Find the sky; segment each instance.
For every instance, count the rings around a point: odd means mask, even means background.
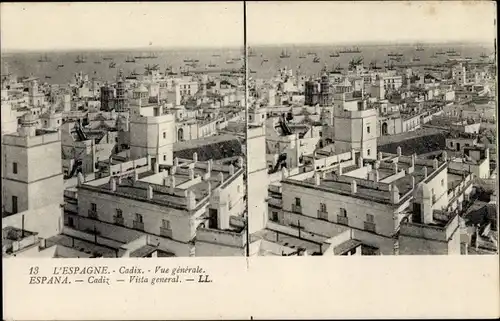
[[[151,41],[154,48],[201,47],[243,47],[243,2],[180,3],[2,3],[0,13],[0,33],[3,51],[16,50],[117,49],[148,47]],[[495,36],[495,3],[486,1],[474,2],[443,1],[363,2],[255,2],[247,2],[247,32],[249,45],[312,44],[378,42],[455,42],[468,41],[492,43]]]
[[[188,3],[174,3],[5,3],[1,3],[0,18],[0,30],[2,50],[50,50],[73,49],[108,49],[148,47],[150,42],[156,47],[243,47],[243,4],[238,2]]]
[[[495,2],[483,1],[477,3],[453,1],[425,1],[379,2],[285,2],[275,3],[253,2],[247,3],[247,35],[249,45],[256,45],[316,43],[349,43],[372,42],[392,43],[423,42],[484,42],[492,44],[496,34],[495,20],[496,12]]]

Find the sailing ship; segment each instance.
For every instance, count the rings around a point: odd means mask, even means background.
[[[45,76],[45,79],[51,79],[51,76]]]
[[[416,48],[416,52],[417,51],[419,52],[424,51],[424,49],[422,45],[420,44],[418,44]]]
[[[211,62],[208,64],[209,69],[210,68],[218,67],[216,66],[218,65]]]
[[[415,62],[419,62],[420,60],[420,58],[418,57],[413,57],[412,61]]]
[[[307,57],[303,55],[302,55],[298,57],[300,58],[298,59],[304,59]]]
[[[51,62],[51,60],[47,57],[46,53],[45,55],[41,56],[38,61],[38,62],[43,63],[47,62]]]
[[[405,56],[401,53],[399,53],[391,52],[386,55],[389,57],[401,57]]]
[[[453,54],[457,52],[453,49],[450,49],[445,52],[448,54]]]
[[[311,51],[306,54],[308,55],[312,55],[316,56],[317,55],[316,52],[313,52]]]
[[[104,60],[113,60],[113,57],[106,56],[106,57],[101,58]]]
[[[340,56],[339,52],[334,52],[336,53],[331,53],[329,56],[333,58],[335,57],[339,57]]]
[[[458,52],[453,52],[455,53],[451,53],[447,56],[454,57],[459,57],[462,55]]]
[[[85,63],[86,61],[85,57],[82,55],[78,55],[75,61],[75,63]]]
[[[212,57],[220,57],[220,54],[213,54]]]
[[[192,59],[188,58],[189,59],[184,59],[183,62],[187,64],[192,63],[196,63],[200,61],[196,59]]]
[[[94,61],[94,64],[101,64],[101,61]]]
[[[256,55],[256,54],[252,48],[249,48],[248,55],[248,57],[255,57]]]
[[[315,58],[314,56],[313,63],[319,63],[320,61],[320,59],[317,55]]]
[[[283,49],[281,53],[280,58],[290,58],[290,54],[288,53],[286,49]]]
[[[485,53],[481,53],[480,58],[484,58],[482,59],[487,58],[488,58],[488,55]]]
[[[116,67],[116,63],[114,62],[110,62],[109,67],[111,69]]]
[[[136,61],[134,57],[129,56],[129,57],[126,58],[125,62],[128,63],[135,63]]]
[[[436,55],[443,55],[447,53],[441,50],[440,50],[436,52]]]
[[[361,49],[360,51],[359,47],[356,47],[352,48],[345,48],[338,52],[341,54],[346,54],[357,53],[361,53]]]
[[[227,59],[226,64],[232,64],[235,62],[232,60],[228,60]]]
[[[64,67],[64,64],[58,64],[57,69],[60,68]]]
[[[263,62],[268,62],[270,60],[266,59],[263,59]]]

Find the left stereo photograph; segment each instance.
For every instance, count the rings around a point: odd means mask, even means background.
[[[118,258],[216,256],[247,256],[246,137],[244,34],[243,2],[172,3],[124,3],[29,4],[14,3],[2,5],[1,91],[2,173],[2,258],[26,257],[55,258]],[[43,20],[51,13],[51,24]]]

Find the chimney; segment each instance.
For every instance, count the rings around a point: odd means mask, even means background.
[[[120,176],[118,176],[117,184],[120,185],[122,184],[122,177]]]
[[[148,185],[147,194],[148,199],[152,199],[153,197],[153,187],[150,185]]]
[[[136,170],[134,170],[134,174],[133,179],[134,182],[138,181],[139,177],[138,179],[138,171]]]
[[[319,173],[317,171],[314,175],[314,179],[315,185],[319,186],[321,183],[321,177]]]
[[[210,181],[207,181],[207,192],[210,197],[211,194],[212,186]]]
[[[207,173],[211,173],[212,169],[213,163],[212,159],[209,159],[207,163]]]
[[[82,173],[80,171],[77,176],[77,182],[78,186],[82,186],[80,185],[84,184],[85,180],[85,178],[84,178]]]
[[[189,179],[192,180],[194,179],[194,169],[191,168],[189,169],[188,170]]]
[[[155,162],[154,167],[154,171],[155,173],[159,173],[159,163],[157,162]]]
[[[361,155],[358,159],[358,168],[362,168],[364,165],[364,161],[362,156]]]
[[[442,156],[442,160],[445,162],[447,162],[448,158],[447,156],[447,152],[445,151],[443,151]]]
[[[380,161],[378,160],[376,161],[375,162],[374,169],[377,170],[380,168]]]
[[[224,176],[222,172],[219,173],[219,178],[220,184],[223,184],[224,180]]]
[[[179,165],[179,161],[178,157],[175,157],[173,161],[174,165],[174,166],[178,166]]]
[[[436,157],[433,161],[433,166],[434,170],[438,169],[439,165],[439,162],[437,158]]]
[[[412,189],[416,188],[415,187],[415,178],[412,174]]]
[[[163,180],[163,186],[169,186],[170,177],[168,176],[166,177],[164,177]]]
[[[109,182],[110,186],[110,190],[114,192],[116,191],[116,182],[115,178],[111,176]]]
[[[356,180],[353,180],[351,183],[351,192],[352,194],[356,194],[357,192],[357,184]]]
[[[175,191],[176,185],[176,180],[174,176],[171,176],[170,181],[170,192],[172,195]]]
[[[424,178],[427,178],[428,174],[427,166],[424,166],[423,168]]]
[[[287,168],[286,167],[282,167],[281,171],[282,173],[282,178],[285,179],[289,176],[289,173]]]
[[[397,153],[398,157],[402,155],[402,151],[400,146],[398,146],[397,149]]]
[[[395,204],[399,203],[400,199],[399,190],[397,186],[396,185],[393,185],[392,189],[391,187],[391,201],[394,205]]]
[[[489,159],[490,155],[490,151],[489,148],[486,148],[485,151],[485,158],[488,159]]]
[[[243,161],[244,161],[243,157],[239,156],[237,159],[237,165],[239,168],[243,167]]]
[[[340,176],[344,175],[343,174],[343,169],[341,165],[339,165],[338,174]]]
[[[197,152],[194,152],[193,155],[193,161],[195,164],[198,160],[198,156]]]
[[[234,175],[235,170],[233,165],[231,163],[229,166],[229,173],[231,176]]]
[[[398,163],[393,163],[394,174],[397,174],[398,172]]]
[[[170,175],[172,175],[172,176],[176,174],[177,168],[177,166],[172,166],[170,169]]]
[[[383,156],[382,157],[382,152],[379,152],[378,155],[378,160],[382,160]]]
[[[196,208],[196,200],[195,193],[191,190],[190,189],[187,193],[187,197],[186,202],[187,200],[187,206],[188,210],[192,210]]]

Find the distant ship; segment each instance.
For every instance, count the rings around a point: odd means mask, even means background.
[[[75,61],[75,63],[85,63],[86,61],[86,60],[83,55],[78,55]]]
[[[154,53],[150,53],[146,55],[135,56],[134,58],[137,59],[154,59],[159,57]]]
[[[104,57],[101,59],[106,60],[113,60],[113,57]]]
[[[303,55],[302,55],[298,57],[300,58],[298,59],[304,59],[307,57]]]
[[[336,53],[332,53],[328,56],[333,57],[339,57],[340,56],[339,52],[334,52]]]
[[[441,50],[439,51],[438,52],[437,50],[436,55],[444,55],[447,53]]]
[[[472,57],[467,57],[469,56],[465,57],[466,60],[472,60]]]
[[[51,62],[51,60],[46,56],[48,55],[44,55],[40,57],[38,61],[38,62],[43,63],[47,62]]]
[[[270,60],[266,59],[263,59],[263,62],[268,62]]]
[[[45,76],[45,79],[51,79],[51,76]]]
[[[209,69],[210,68],[218,67],[216,66],[218,65],[211,62],[208,64]]]
[[[434,54],[430,56],[430,58],[435,59],[437,58],[436,54]]]
[[[422,45],[418,45],[417,44],[416,51],[420,51],[418,52],[423,51],[424,51],[424,49]]]
[[[127,63],[135,63],[136,61],[134,57],[127,57],[125,61]]]
[[[59,68],[65,67],[64,66],[64,64],[60,64],[56,67]]]
[[[458,52],[453,52],[455,53],[451,53],[447,56],[454,57],[459,57],[462,55]]]
[[[94,61],[94,64],[101,64],[101,61]]]
[[[220,54],[213,54],[212,57],[220,57]]]
[[[289,58],[291,57],[289,53],[288,53],[286,49],[283,49],[281,53],[280,58]]]
[[[457,52],[453,49],[450,49],[445,52],[448,54],[453,54]]]
[[[412,61],[415,62],[419,62],[420,60],[420,58],[418,57],[413,57]]]
[[[320,62],[320,58],[316,56],[315,58],[314,56],[313,63],[319,63]]]
[[[140,76],[139,72],[138,74],[135,70],[133,70],[130,75],[135,77],[136,76]]]
[[[481,53],[480,58],[488,58],[488,55],[485,53]]]
[[[389,57],[401,57],[405,56],[401,53],[399,53],[391,52],[386,55]]]
[[[184,59],[183,62],[186,63],[195,63],[200,61],[196,59],[195,59]]]
[[[338,52],[341,54],[346,54],[357,53],[361,53],[361,50],[357,47],[353,47],[355,48],[347,48],[340,51]]]
[[[249,48],[248,55],[248,57],[255,57],[256,55],[256,54],[252,48]]]
[[[227,59],[226,64],[232,64],[235,62],[232,60],[228,60]]]
[[[317,55],[316,52],[313,52],[311,51],[306,54],[308,55],[315,55],[313,56]]]
[[[110,67],[111,69],[116,67],[116,63],[115,62],[111,62],[109,65],[109,69]]]

